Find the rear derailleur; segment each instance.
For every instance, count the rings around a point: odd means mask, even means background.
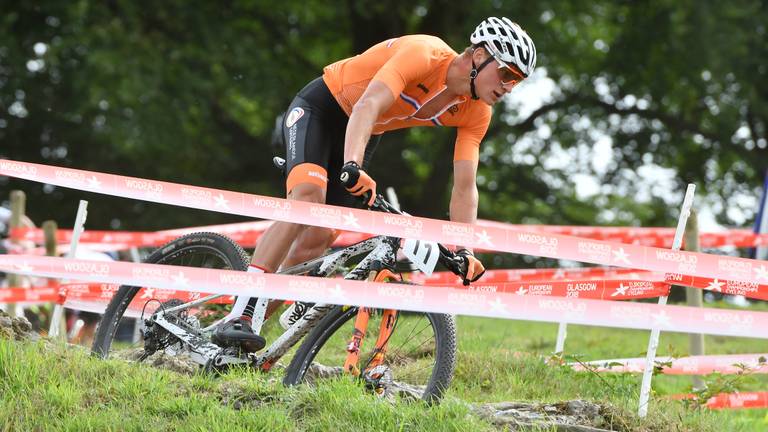
[[[144,352],[138,361],[142,361],[158,351],[164,351],[167,355],[174,356],[187,352],[191,360],[201,366],[207,371],[219,371],[230,365],[250,363],[250,359],[236,348],[223,348],[210,342],[209,337],[204,334],[197,317],[188,315],[187,309],[171,310],[177,306],[184,305],[182,301],[173,299],[163,303],[149,318],[142,318],[142,325],[140,331],[144,341]]]

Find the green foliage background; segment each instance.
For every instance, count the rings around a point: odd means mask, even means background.
[[[477,22],[488,15],[505,15],[522,24],[538,44],[540,79],[550,79],[554,90],[541,106],[520,110],[521,88],[494,111],[495,119],[483,145],[480,172],[480,217],[517,223],[673,225],[686,182],[697,182],[699,193],[723,223],[750,223],[756,207],[739,196],[758,197],[768,159],[766,144],[768,97],[766,26],[768,7],[764,1],[629,1],[543,0],[538,2],[481,0],[471,2],[366,0],[329,2],[311,0],[257,1],[45,1],[1,2],[0,29],[0,157],[276,196],[285,194],[279,173],[271,167],[271,157],[282,152],[270,145],[275,119],[304,84],[321,74],[323,65],[360,52],[376,42],[405,33],[430,33],[441,37],[460,52]],[[380,185],[395,187],[404,208],[417,215],[445,218],[451,180],[452,129],[424,128],[388,133],[380,144],[373,173]],[[0,178],[0,192],[20,188],[28,192],[28,212],[35,222],[55,218],[63,227],[72,223],[78,199],[91,199],[88,227],[146,230],[234,221],[236,217],[131,201]],[[674,186],[640,193],[643,164],[653,164],[676,171]],[[600,188],[596,195],[579,196],[575,180],[579,174],[596,176]],[[608,151],[609,163],[601,169],[590,162],[596,151]],[[611,147],[595,146],[602,136],[611,139]],[[550,163],[560,155],[568,155],[567,164]],[[743,210],[737,221],[728,209]]]

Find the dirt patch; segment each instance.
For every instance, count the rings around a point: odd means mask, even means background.
[[[169,355],[162,351],[159,351],[144,359],[142,363],[150,365],[157,368],[164,369],[183,374],[189,375],[193,375],[200,370],[200,366],[192,360],[188,353],[181,353],[174,355]],[[133,362],[138,362],[142,356],[144,352],[143,348],[119,350],[109,354],[112,358]]]
[[[2,311],[0,311],[0,338],[19,341],[30,340],[34,341],[40,339],[40,336],[32,330],[32,324],[24,317],[13,317]]]
[[[574,400],[565,402],[551,403],[507,402],[484,404],[479,404],[473,407],[473,411],[496,426],[513,431],[546,430],[555,430],[559,432],[599,432],[620,430],[625,430],[620,423],[616,424],[615,411],[612,407],[581,400]]]

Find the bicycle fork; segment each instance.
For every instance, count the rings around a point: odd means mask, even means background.
[[[386,353],[388,342],[393,331],[397,316],[397,311],[388,309],[383,311],[383,315],[380,325],[378,338],[375,344],[372,358],[364,367],[362,371],[358,365],[361,345],[365,336],[370,316],[370,309],[366,307],[360,307],[356,316],[353,333],[347,347],[347,355],[344,366],[344,371],[358,377],[363,373],[368,372],[382,364]],[[390,279],[398,279],[397,275],[385,268],[378,272],[371,271],[367,280],[377,282],[384,282]],[[379,377],[370,377],[376,379]]]

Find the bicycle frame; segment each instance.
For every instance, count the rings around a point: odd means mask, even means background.
[[[366,280],[382,281],[396,276],[386,268],[395,264],[396,253],[400,247],[400,239],[395,237],[377,236],[354,244],[338,251],[277,272],[286,275],[308,275],[320,277],[329,277],[338,271],[340,267],[352,258],[363,254],[367,254],[344,278],[348,280]],[[252,365],[267,372],[272,366],[322,320],[335,305],[331,304],[315,304],[302,318],[290,327],[261,353],[251,355]],[[361,307],[356,322],[356,330],[348,350],[349,354],[344,368],[356,374],[360,372],[349,367],[357,363],[358,348],[364,336],[370,311],[366,307]],[[396,315],[396,311],[386,311],[387,319],[382,321],[382,328],[376,347],[376,356],[370,364],[375,366],[381,363],[393,322]],[[163,316],[176,311],[185,310],[223,296],[217,294],[156,312],[156,319],[163,320]],[[220,320],[201,330],[204,333],[210,333],[223,321]]]
[[[381,283],[389,279],[399,279],[388,268],[394,268],[397,252],[401,246],[401,239],[396,237],[378,236],[357,243],[335,252],[277,272],[286,275],[307,275],[321,277],[329,277],[351,258],[364,254],[366,255],[344,278],[348,280],[370,280]],[[356,376],[380,365],[383,361],[387,348],[387,343],[394,329],[397,318],[397,310],[385,310],[380,326],[379,336],[374,347],[374,354],[363,372],[358,369],[359,349],[365,336],[370,310],[361,306],[356,317],[354,330],[347,348],[348,353],[344,366],[344,370]],[[335,305],[329,304],[315,304],[303,317],[290,327],[268,347],[261,353],[249,355],[253,366],[262,370],[267,371],[326,316]],[[438,244],[441,260],[446,267],[458,274],[464,273],[454,254],[442,245]],[[189,308],[221,296],[214,295],[162,311],[157,314],[158,320],[165,321],[163,317],[166,313]],[[388,213],[405,214],[388,204],[379,194],[375,201],[374,207]],[[253,329],[261,329],[264,320],[263,316],[254,318]],[[231,363],[244,363],[243,357],[226,356]],[[221,322],[221,320],[202,330],[203,333],[213,331]],[[206,349],[214,349],[214,344],[204,344]],[[220,365],[221,358],[215,355],[216,364]]]
[[[356,280],[375,279],[380,271],[385,269],[382,265],[393,265],[400,245],[400,239],[392,237],[378,236],[355,244],[333,253],[284,270],[278,273],[290,275],[309,274],[320,277],[328,277],[334,274],[342,264],[346,263],[350,258],[368,253],[344,278],[348,280]],[[261,353],[254,356],[253,365],[266,371],[315,326],[335,306],[330,304],[316,304],[306,312],[302,318],[286,330],[283,334]],[[368,308],[361,307],[357,315],[368,314]],[[357,345],[362,341],[361,337]]]

